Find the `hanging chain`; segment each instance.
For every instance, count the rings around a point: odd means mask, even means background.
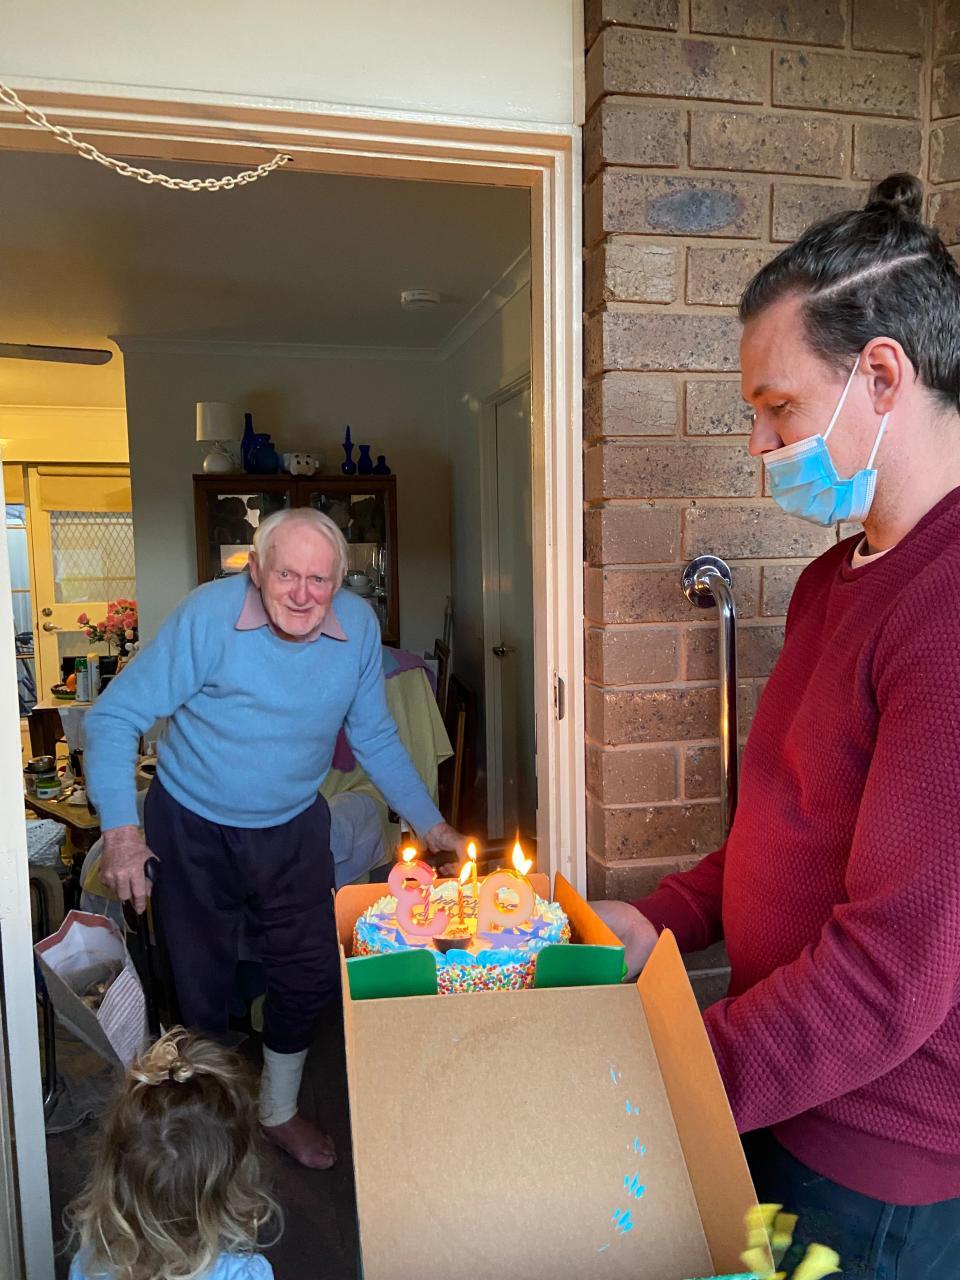
[[[104,166],[125,177],[131,177],[144,184],[158,184],[170,190],[183,190],[192,192],[228,190],[254,182],[293,160],[290,154],[277,154],[271,161],[261,164],[257,168],[218,178],[205,178],[180,179],[153,172],[104,155],[91,144],[78,139],[69,128],[52,123],[39,108],[33,108],[24,103],[13,90],[0,81],[0,99],[22,112],[32,124],[51,133],[65,144],[74,148],[79,154]]]

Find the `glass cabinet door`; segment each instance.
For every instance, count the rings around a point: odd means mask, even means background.
[[[301,488],[301,501],[330,517],[343,533],[348,547],[347,577],[344,586],[369,602],[378,616],[384,643],[399,644],[399,616],[395,538],[394,486],[391,482],[375,481],[366,483],[361,476],[349,480],[321,479]]]
[[[246,566],[255,531],[261,520],[290,505],[290,493],[287,487],[266,488],[259,485],[256,477],[249,477],[249,488],[232,480],[219,486],[213,485],[205,486],[203,508],[200,520],[204,541],[200,548],[200,581],[229,576],[242,571]]]

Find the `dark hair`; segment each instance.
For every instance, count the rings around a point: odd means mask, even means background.
[[[760,269],[744,290],[738,310],[742,323],[753,318],[775,302],[792,293],[806,295],[802,311],[807,343],[826,363],[840,371],[850,368],[855,357],[873,337],[886,336],[899,341],[923,383],[946,407],[960,409],[960,272],[937,231],[922,222],[922,188],[916,177],[894,173],[872,188],[865,208],[836,214],[809,227],[797,240]]]

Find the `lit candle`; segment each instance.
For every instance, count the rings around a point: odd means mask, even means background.
[[[465,905],[463,887],[470,875],[471,862],[466,862],[462,868],[459,876],[457,889],[458,915],[458,921],[460,925],[465,925]]]
[[[397,901],[396,918],[401,929],[412,936],[433,937],[443,934],[448,924],[448,914],[443,910],[437,910],[430,919],[430,890],[437,876],[434,870],[426,864],[416,860],[417,849],[411,845],[402,851],[401,860],[394,865],[388,877],[388,888]],[[415,921],[412,914],[415,907],[422,908],[423,918],[422,922]]]
[[[497,930],[507,928],[518,929],[525,925],[534,914],[536,898],[533,888],[525,876],[532,866],[532,861],[525,859],[518,841],[514,851],[515,870],[501,869],[484,878],[480,888],[478,912],[477,933],[489,936]],[[516,903],[500,901],[499,894],[501,889],[510,889],[517,899]]]
[[[468,861],[464,868],[465,872],[469,867],[469,874],[474,898],[479,899],[477,860],[477,847],[475,842],[471,840],[468,844],[467,849],[467,855]]]

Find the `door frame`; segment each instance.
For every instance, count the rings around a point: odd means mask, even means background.
[[[483,592],[484,700],[485,751],[488,831],[503,833],[502,702],[501,664],[492,654],[495,633],[499,642],[500,612],[494,608],[494,595],[486,588],[499,574],[498,495],[499,490],[496,443],[497,408],[516,394],[531,386],[531,374],[525,372],[505,384],[482,402],[480,421],[480,485],[481,553]],[[533,624],[534,654],[538,649],[538,617],[535,609]],[[532,547],[534,580],[537,580],[536,548]],[[540,729],[537,723],[537,743],[540,739]],[[539,839],[539,797],[538,793],[538,835]]]
[[[293,168],[306,171],[519,187],[531,192],[531,402],[534,521],[536,723],[545,729],[537,745],[540,838],[544,869],[561,872],[583,891],[586,887],[585,765],[584,761],[581,359],[581,133],[580,127],[410,112],[398,113],[272,98],[258,99],[219,94],[13,77],[12,85],[25,101],[108,152],[156,162],[175,160],[255,165],[281,150],[294,156]],[[62,145],[11,109],[0,106],[0,147],[17,150],[63,152]],[[21,1156],[43,1162],[42,1130],[31,1127],[28,1142],[17,1141]],[[5,957],[32,991],[32,956],[22,951]],[[26,1263],[29,1280],[45,1280],[49,1273],[46,1257],[37,1255]],[[19,898],[19,918],[29,921],[29,903],[25,890]],[[12,713],[0,732],[6,740],[18,725]],[[182,199],[230,199],[203,193]],[[36,1042],[36,1027],[19,1029]],[[12,660],[10,666],[11,698],[15,695]],[[560,680],[566,697],[557,697]]]

